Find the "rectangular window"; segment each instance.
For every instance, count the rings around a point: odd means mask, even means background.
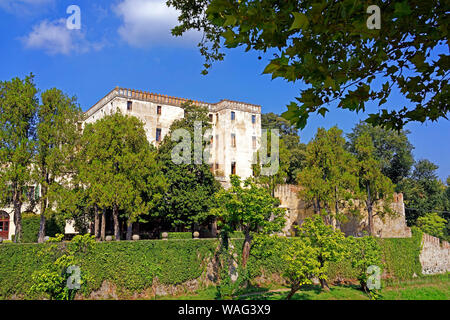
[[[161,115],[162,107],[158,105],[157,108],[157,115]]]
[[[128,101],[127,104],[127,109],[128,111],[132,111],[132,101]]]
[[[236,147],[236,136],[233,132],[231,135],[231,145],[232,147]]]
[[[233,111],[231,111],[231,120],[235,120],[235,112]]]
[[[158,128],[156,130],[156,141],[159,142],[161,141],[161,130],[162,129]]]
[[[236,162],[232,162],[231,165],[231,174],[236,174]]]
[[[252,136],[252,145],[253,149],[256,149],[256,136]]]
[[[218,170],[219,170],[219,164],[217,163],[215,163],[215,169]]]
[[[212,145],[214,141],[214,137],[212,135],[210,138],[210,145]]]
[[[212,124],[213,120],[213,114],[209,114],[209,120]]]
[[[256,122],[256,115],[252,115],[252,123],[255,124]]]

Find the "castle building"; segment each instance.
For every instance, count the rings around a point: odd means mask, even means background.
[[[169,132],[170,126],[175,120],[183,118],[184,114],[182,105],[191,100],[193,105],[205,107],[209,110],[209,118],[212,128],[209,164],[211,169],[219,180],[226,181],[230,174],[235,174],[244,179],[252,175],[252,160],[260,145],[261,133],[261,106],[257,105],[224,99],[216,103],[210,103],[127,89],[116,87],[87,111],[85,123],[92,123],[105,116],[119,110],[124,114],[134,116],[142,120],[149,142],[157,146]]]

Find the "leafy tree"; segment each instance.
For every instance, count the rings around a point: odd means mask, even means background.
[[[273,129],[278,129],[280,138],[280,166],[281,170],[280,173],[285,183],[295,183],[296,181],[297,175],[304,165],[305,153],[306,146],[304,143],[300,143],[300,138],[298,135],[298,130],[285,119],[274,113],[266,113],[261,115],[261,128],[270,131]]]
[[[445,187],[438,179],[436,173],[438,166],[426,159],[424,160],[420,160],[415,163],[413,172],[410,177],[404,180],[399,184],[404,196],[406,219],[409,225],[414,225],[418,218],[434,211],[443,211],[445,208]]]
[[[37,149],[35,170],[37,183],[41,186],[41,196],[40,201],[41,209],[38,242],[43,242],[46,234],[45,227],[45,218],[52,209],[51,203],[55,203],[61,190],[69,185],[68,181],[72,177],[76,147],[79,143],[81,132],[79,126],[82,120],[82,110],[75,104],[76,100],[74,97],[70,98],[61,91],[55,88],[42,92],[42,104],[39,106],[37,114],[38,120],[36,132],[37,136],[36,149]]]
[[[287,248],[283,248],[284,253],[282,257],[284,264],[283,277],[286,278],[291,288],[291,290],[285,299],[290,300],[295,293],[300,289],[302,285],[309,284],[313,284],[312,279],[318,275],[321,271],[320,263],[317,259],[318,253],[318,249],[312,246],[310,241],[308,238],[304,239],[294,238],[288,244]]]
[[[366,110],[366,103],[371,101],[378,102],[378,111],[369,115],[368,122],[398,129],[410,121],[434,121],[442,117],[446,118],[449,111],[448,68],[449,54],[439,49],[448,48],[447,37],[448,24],[447,7],[442,0],[376,1],[372,3],[379,6],[381,18],[380,28],[368,28],[367,23],[369,18],[367,2],[350,0],[338,1],[315,0],[295,1],[252,0],[246,1],[224,0],[168,0],[166,4],[180,10],[179,23],[171,32],[177,37],[192,29],[202,31],[204,35],[199,45],[201,54],[206,58],[204,74],[213,62],[224,58],[223,47],[232,48],[243,46],[246,51],[255,51],[261,53],[274,53],[274,57],[266,67],[264,73],[294,82],[299,80],[306,85],[296,100],[288,105],[288,111],[282,115],[299,127],[304,128],[310,113],[326,114],[331,103],[338,100],[337,108],[358,112]],[[380,107],[388,101],[392,92],[400,93],[411,105],[400,107],[395,110]]]
[[[32,183],[33,179],[30,170],[33,158],[35,134],[35,128],[36,112],[38,105],[37,90],[33,81],[33,75],[29,75],[23,79],[15,78],[9,81],[4,81],[0,82],[0,201],[2,205],[9,205],[11,201],[14,209],[14,223],[16,227],[14,242],[21,242],[22,238],[22,206],[25,200],[26,194],[25,189]]]
[[[368,277],[369,275],[367,271],[370,266],[375,266],[382,269],[381,248],[378,242],[374,237],[366,236],[360,238],[356,238],[349,236],[351,237],[346,238],[348,257],[351,262],[352,267],[357,271],[357,276],[361,286],[364,291],[372,296],[376,297],[376,289],[370,289],[368,285]]]
[[[194,229],[196,225],[208,222],[212,222],[213,217],[209,213],[211,208],[215,206],[214,196],[221,188],[220,184],[214,177],[209,167],[207,159],[203,159],[203,152],[208,146],[208,142],[203,137],[207,135],[207,130],[211,128],[209,121],[208,112],[207,108],[196,106],[188,103],[183,106],[184,110],[184,118],[174,121],[170,127],[170,133],[166,135],[159,148],[157,159],[163,165],[161,169],[168,183],[167,189],[157,206],[157,215],[174,227],[181,228],[187,227]],[[172,153],[178,143],[182,143],[189,155],[186,163],[175,164],[172,158]],[[194,148],[194,135],[196,123],[201,123],[201,128],[199,132],[201,135],[200,148]],[[189,134],[190,140],[178,142],[173,135],[179,128]],[[195,158],[196,155],[202,159],[201,163],[196,163]],[[201,150],[201,154],[195,154],[195,150]]]
[[[349,147],[350,151],[355,152],[355,145],[358,137],[365,133],[369,134],[375,147],[374,154],[375,159],[380,162],[382,173],[389,178],[390,178],[393,183],[397,184],[403,179],[409,176],[414,161],[412,153],[413,147],[409,141],[407,135],[411,132],[403,130],[399,132],[392,130],[383,128],[379,126],[372,126],[361,122],[354,127],[351,133],[346,136],[349,138]]]
[[[156,161],[156,152],[147,139],[142,121],[135,117],[126,116],[118,112],[111,115],[106,116],[92,124],[87,124],[84,130],[82,140],[82,150],[81,155],[84,160],[80,171],[81,181],[87,186],[91,203],[102,209],[112,209],[114,224],[114,235],[116,240],[120,240],[119,212],[120,210],[127,223],[127,239],[131,239],[132,225],[140,217],[148,214],[160,200],[165,189],[166,183],[164,178],[160,173],[160,168]]]
[[[392,201],[394,191],[394,187],[390,179],[382,174],[380,162],[376,160],[374,155],[375,149],[371,138],[368,133],[364,133],[355,140],[355,154],[357,158],[357,166],[359,173],[359,184],[361,192],[359,197],[364,201],[368,215],[368,229],[369,235],[374,235],[374,225],[373,218],[377,215],[383,217],[386,213],[393,214],[389,207]],[[377,210],[376,204],[379,200],[383,200],[383,207]]]
[[[342,135],[342,131],[335,126],[327,131],[323,128],[319,128],[314,138],[307,146],[306,151],[305,166],[299,174],[297,179],[301,188],[300,195],[308,202],[313,204],[316,213],[326,212],[327,223],[336,225],[336,220],[339,222],[344,220],[346,211],[344,209],[348,208],[348,201],[354,194],[358,192],[358,185],[355,159],[349,152],[345,150],[345,140]]]
[[[327,276],[329,264],[332,261],[339,261],[344,257],[345,251],[345,235],[339,230],[334,230],[332,226],[326,225],[321,215],[316,215],[312,218],[306,218],[298,230],[298,234],[302,241],[309,245],[316,250],[316,259],[320,265],[314,267],[317,269],[316,274],[319,279],[322,289],[329,290],[327,282]]]
[[[417,220],[417,226],[424,232],[435,237],[443,239],[445,236],[445,232],[447,224],[447,220],[443,218],[437,213],[429,213],[424,216],[419,217]]]
[[[226,236],[229,232],[240,229],[244,232],[244,241],[242,251],[242,267],[246,267],[252,244],[252,239],[255,234],[268,234],[280,231],[284,225],[285,221],[285,212],[282,208],[278,208],[279,200],[271,196],[267,189],[260,187],[249,179],[245,180],[242,184],[239,176],[231,175],[230,177],[231,187],[227,190],[222,190],[217,193],[216,197],[219,207],[213,209],[213,213],[217,216],[222,233]]]

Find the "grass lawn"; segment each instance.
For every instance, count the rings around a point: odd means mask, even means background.
[[[406,281],[393,283],[386,283],[380,292],[381,296],[381,300],[450,300],[450,274],[444,275],[426,276]],[[293,296],[292,300],[368,300],[369,298],[365,293],[360,290],[358,285],[344,285],[330,286],[330,292],[322,291],[319,285],[309,285],[304,287]],[[238,300],[281,300],[285,298],[289,290],[287,287],[279,286],[271,286],[264,288],[252,288],[233,299]],[[211,300],[216,299],[216,291],[215,287],[210,287],[191,294],[176,296],[171,296],[157,297],[157,299],[196,300]]]

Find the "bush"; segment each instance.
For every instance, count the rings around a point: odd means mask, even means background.
[[[38,236],[40,225],[40,215],[32,213],[24,213],[22,216],[22,230],[23,234],[22,241],[24,243],[33,243],[38,241]],[[59,233],[64,233],[64,222],[58,221],[56,217],[53,215],[46,219],[46,235],[52,237]]]
[[[240,231],[235,231],[231,233],[230,232],[229,237],[231,239],[235,239],[237,238],[241,239],[245,237],[244,232]]]
[[[168,232],[168,239],[192,239],[192,233],[190,232]]]

